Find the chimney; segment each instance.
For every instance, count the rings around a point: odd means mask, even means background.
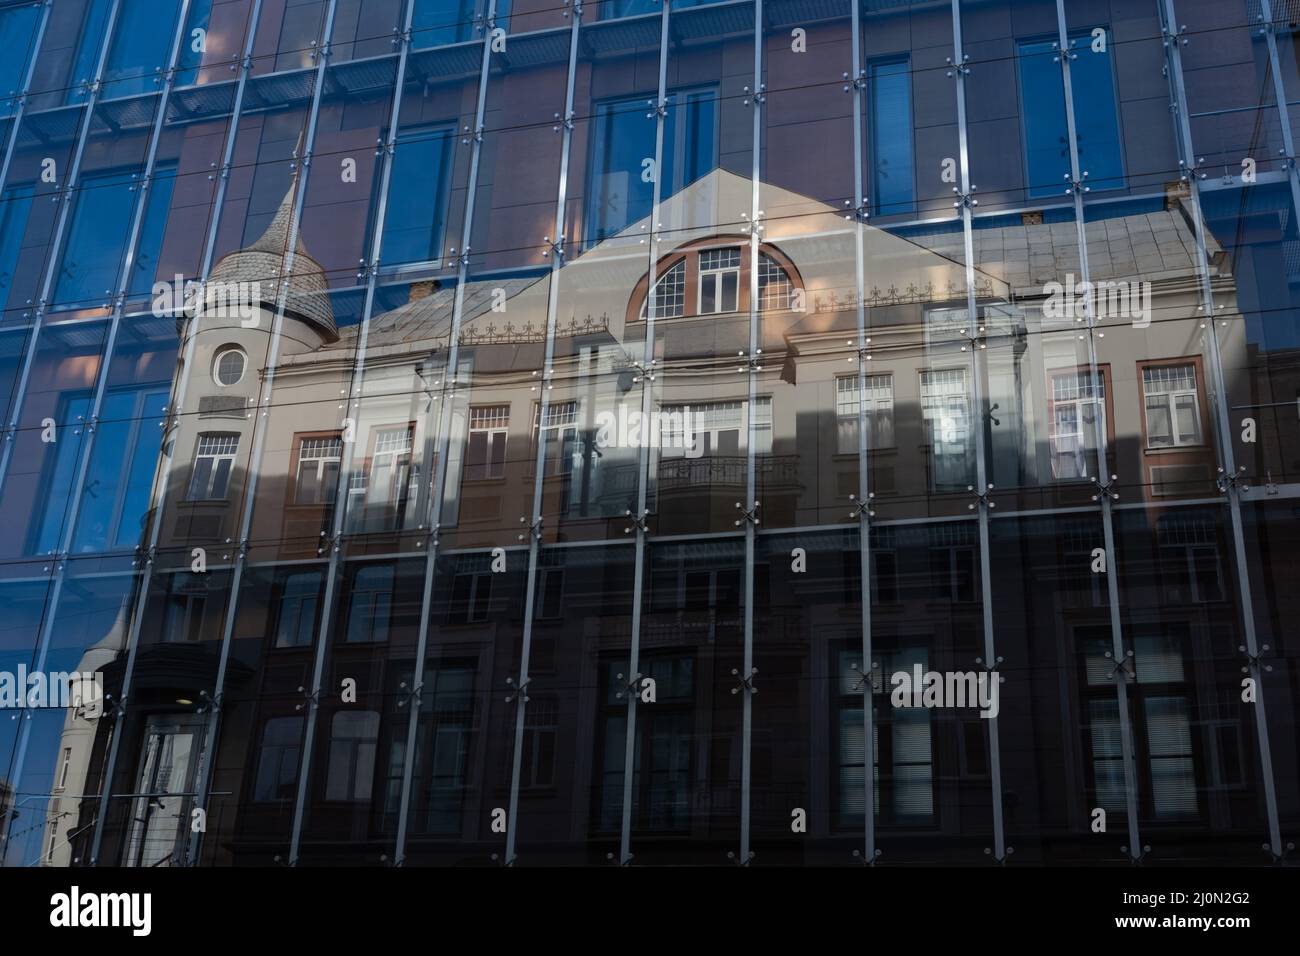
[[[426,280],[412,283],[409,289],[409,302],[414,302],[426,298],[438,289],[441,285],[435,280]]]

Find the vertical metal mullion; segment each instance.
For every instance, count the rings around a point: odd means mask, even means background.
[[[513,865],[516,857],[516,828],[523,742],[525,730],[528,676],[534,613],[537,570],[539,561],[546,448],[543,430],[549,405],[548,395],[553,374],[554,345],[560,275],[564,262],[564,248],[567,238],[564,234],[570,152],[573,128],[575,79],[579,38],[583,9],[582,0],[573,0],[565,105],[561,123],[562,137],[558,191],[548,291],[547,322],[543,369],[540,384],[535,475],[529,533],[528,561],[519,680],[514,696],[517,705],[504,865]]]
[[[1263,666],[1259,653],[1241,513],[1241,495],[1227,406],[1228,401],[1216,328],[1216,309],[1209,272],[1205,225],[1201,208],[1197,161],[1190,129],[1189,110],[1181,61],[1181,29],[1177,24],[1173,0],[1161,0],[1160,7],[1173,109],[1176,115],[1176,135],[1182,156],[1180,162],[1189,193],[1189,206],[1197,248],[1197,260],[1203,303],[1202,309],[1210,352],[1209,361],[1215,395],[1213,402],[1222,472],[1220,486],[1227,499],[1235,557],[1235,574],[1241,608],[1247,665],[1256,689],[1254,713],[1269,832],[1268,851],[1279,860],[1283,853],[1269,735],[1262,685]]]
[[[369,258],[365,265],[367,280],[357,349],[349,379],[348,398],[342,427],[347,428],[350,416],[354,430],[361,418],[361,390],[388,202],[388,198],[410,42],[414,3],[409,3],[398,36],[400,45],[395,72],[395,85],[381,162],[379,192]],[[344,440],[330,536],[325,545],[329,550],[325,597],[323,601],[307,720],[308,741],[314,738],[323,670],[332,623],[337,579],[340,573],[343,531],[356,443]],[[312,747],[304,746],[290,842],[289,865],[296,865],[300,852],[306,792],[312,761]]]
[[[1264,22],[1263,31],[1269,56],[1275,102],[1279,113],[1281,135],[1286,156],[1287,176],[1294,208],[1300,211],[1300,169],[1297,165],[1297,157],[1293,132],[1290,123],[1288,99],[1281,73],[1281,64],[1270,0],[1261,0],[1261,17]]]
[[[448,348],[448,363],[439,386],[441,390],[435,473],[431,477],[430,499],[427,507],[429,536],[409,705],[409,712],[394,861],[394,866],[402,866],[405,861],[416,745],[423,690],[424,660],[427,650],[433,587],[439,550],[439,530],[447,477],[453,402],[458,381],[459,338],[464,306],[464,290],[469,277],[470,247],[481,156],[491,55],[492,31],[495,27],[496,0],[486,0],[483,40],[470,162]]]
[[[100,87],[100,80],[108,52],[107,39],[100,51],[80,127],[57,221],[30,338],[25,351],[21,375],[14,393],[9,430],[4,449],[0,456],[0,490],[2,490],[8,464],[13,455],[14,439],[43,324],[44,315],[58,262],[65,227]],[[51,566],[55,569],[45,614],[37,641],[35,670],[44,670],[58,600],[61,595],[66,561],[64,554],[51,555]],[[15,787],[19,785],[31,732],[31,721],[23,721],[10,775]],[[111,36],[121,0],[114,0],[106,26],[106,37]]]
[[[863,145],[867,82],[861,40],[861,2],[850,0],[852,15],[851,49],[853,74],[850,88],[853,92],[854,227],[858,396],[858,461],[859,475],[857,505],[860,563],[861,651],[860,677],[863,697],[864,767],[864,827],[862,857],[864,864],[873,865],[879,853],[876,845],[875,822],[874,669],[872,627],[871,499],[867,426],[867,382],[869,358],[865,300],[865,217],[868,213],[863,176]]]
[[[77,521],[80,516],[81,490],[86,479],[94,447],[99,415],[104,399],[134,261],[135,251],[151,192],[151,182],[170,93],[174,84],[175,70],[189,9],[189,0],[183,0],[165,75],[164,87],[160,93],[138,197],[121,270],[102,362],[98,370],[95,390],[86,425],[86,432],[71,493],[75,496],[68,510],[60,551],[60,574],[66,563]],[[103,779],[91,850],[92,866],[98,857],[112,779],[106,774]],[[131,673],[129,666],[124,681],[116,719],[121,721],[128,692]],[[112,736],[107,766],[113,766],[120,743],[120,733]],[[128,648],[134,645],[140,629],[136,626],[128,631]],[[143,573],[136,582],[137,586],[143,581]]]
[[[761,371],[761,354],[758,313],[761,199],[760,192],[762,127],[765,98],[762,51],[763,35],[763,0],[755,0],[754,16],[751,167],[749,226],[750,296],[747,365],[747,400],[746,497],[739,510],[744,515],[745,553],[743,608],[744,636],[742,682],[741,790],[740,795],[740,842],[738,862],[747,866],[754,857],[751,847],[751,820],[752,746],[754,654],[753,637],[754,570],[756,557],[755,534],[759,508],[756,487],[756,417],[758,376]]]
[[[632,861],[630,846],[632,819],[637,707],[639,695],[633,684],[639,674],[640,633],[642,624],[647,529],[646,524],[650,457],[649,443],[641,442],[638,452],[638,482],[634,528],[636,534],[627,699],[628,707],[624,761],[619,861],[622,866]],[[661,3],[657,94],[654,113],[656,126],[655,135],[654,177],[650,218],[648,285],[641,378],[642,387],[641,422],[651,422],[655,353],[654,324],[657,305],[657,270],[661,223],[659,219],[662,196],[663,145],[667,106],[667,64],[672,0],[657,0]]]
[[[971,184],[965,94],[966,72],[962,36],[960,0],[951,0],[954,55],[951,63],[956,92],[961,197],[958,203],[962,216],[967,297],[968,340],[971,344],[972,394],[975,415],[976,485],[980,557],[980,574],[984,639],[983,665],[990,679],[999,679],[993,627],[989,519],[991,485],[987,482],[987,467],[984,437],[986,415],[979,352],[986,350],[976,299],[972,209],[974,188]],[[988,718],[994,845],[991,852],[995,862],[1004,863],[1007,855],[1004,829],[998,716],[993,715]]]
[[[152,498],[153,510],[145,568],[132,627],[138,631],[144,615],[153,569],[153,558],[161,530],[161,519],[172,466],[175,460],[175,449],[166,453],[167,437],[180,422],[180,411],[187,388],[198,336],[198,323],[202,313],[197,313],[186,327],[179,375],[167,410],[167,431],[164,435],[162,466],[157,470]],[[246,28],[245,42],[239,58],[239,74],[226,137],[199,274],[201,281],[197,302],[206,301],[201,285],[207,280],[215,253],[221,210],[228,184],[228,176],[238,131],[238,121],[252,64],[251,57],[262,0],[253,0]],[[215,745],[236,600],[242,578],[242,561],[236,560],[232,578],[213,694],[209,699],[203,733],[203,742],[196,759],[196,788],[194,808],[206,811],[212,751]],[[202,833],[192,833],[186,850],[185,865],[192,866],[197,860]]]
[[[34,34],[30,55],[21,88],[16,98],[16,108],[14,114],[9,118],[12,123],[3,152],[3,157],[0,161],[0,197],[2,197],[22,121],[25,117],[27,101],[31,94],[31,85],[38,57],[52,7],[50,0],[34,0],[42,9],[38,26]]]
[[[1106,576],[1113,661],[1118,664],[1126,660],[1120,610],[1118,553],[1116,547],[1109,477],[1106,396],[1102,393],[1094,423],[1099,474],[1094,477],[1099,487],[1097,499],[1100,503],[1104,546],[1107,561]],[[1063,0],[1056,0],[1059,52],[1062,69],[1072,192],[1082,284],[1090,290],[1090,270],[1083,196],[1085,177],[1080,166],[1070,64],[1072,53]],[[1120,729],[1121,757],[1123,766],[1128,837],[1127,851],[1131,860],[1140,860],[1144,853],[1140,840],[1135,742],[1128,698],[1127,671],[1117,667],[1114,673]],[[1094,392],[1106,387],[1097,356],[1093,295],[1084,295],[1090,375]]]

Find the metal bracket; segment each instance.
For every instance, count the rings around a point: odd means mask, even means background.
[[[757,527],[761,522],[758,516],[758,510],[761,502],[755,501],[752,508],[748,509],[744,508],[741,502],[735,502],[735,508],[741,510],[741,517],[735,520],[734,524],[738,527],[744,522],[748,521]]]
[[[766,85],[760,83],[756,91],[752,90],[750,86],[744,86],[743,91],[745,98],[742,105],[749,106],[752,100],[755,105],[761,106],[765,104],[766,98],[765,93]]]
[[[1246,656],[1247,664],[1240,669],[1242,673],[1249,674],[1253,671],[1273,672],[1272,665],[1263,663],[1263,659],[1270,649],[1269,644],[1261,644],[1258,653],[1251,654],[1245,645],[1239,645],[1238,651]]]
[[[322,542],[317,551],[318,556],[324,554],[328,551],[335,553],[339,552],[344,540],[344,536],[342,533],[332,534],[322,531],[320,535]]]
[[[953,57],[947,57],[946,62],[949,66],[954,68],[946,71],[946,76],[951,79],[960,80],[965,76],[970,74],[970,69],[965,65],[969,60],[969,54],[963,54],[961,58],[961,65],[955,67]]]
[[[1125,651],[1124,658],[1118,661],[1114,659],[1112,651],[1107,651],[1103,654],[1105,659],[1112,662],[1110,678],[1114,679],[1121,674],[1125,683],[1136,680],[1136,670],[1134,653],[1131,649]]]
[[[629,508],[625,513],[625,517],[629,518],[633,525],[624,528],[624,534],[631,534],[635,529],[643,534],[648,534],[648,529],[647,518],[649,514],[649,509],[644,509],[640,515],[635,515]]]
[[[859,692],[869,695],[875,692],[875,679],[879,666],[879,662],[872,662],[871,669],[863,671],[857,663],[850,664],[851,669],[859,675],[853,687],[854,694]]]
[[[396,706],[400,709],[404,707],[407,703],[414,701],[416,711],[420,707],[422,696],[423,682],[416,682],[413,686],[408,689],[406,682],[404,681],[399,684],[398,693],[399,699]]]
[[[552,253],[555,254],[557,262],[563,263],[566,254],[563,247],[564,237],[562,234],[558,239],[554,240],[547,236],[542,237],[547,248],[542,252],[542,258],[549,258]]]
[[[1221,466],[1218,470],[1219,476],[1216,480],[1216,485],[1219,491],[1224,494],[1238,493],[1250,490],[1250,485],[1246,477],[1246,469],[1243,464],[1235,473],[1227,473]]]
[[[954,186],[953,191],[957,196],[957,200],[953,203],[953,207],[957,209],[972,209],[979,206],[979,201],[972,196],[978,187],[972,185],[969,192],[965,193],[961,192],[959,187]]]
[[[620,673],[616,675],[616,679],[623,682],[624,690],[621,690],[616,693],[616,699],[621,700],[625,698],[630,702],[639,695],[639,685],[644,675],[639,672],[625,678],[624,674]]]
[[[309,691],[304,686],[299,686],[298,691],[303,697],[303,701],[295,705],[295,711],[301,711],[305,705],[310,704],[314,708],[319,705],[320,689]]]
[[[1101,482],[1096,476],[1092,476],[1090,480],[1096,487],[1097,493],[1091,496],[1092,502],[1100,502],[1104,499],[1119,500],[1119,492],[1116,490],[1118,479],[1117,475],[1112,474],[1107,481]]]
[[[544,520],[542,516],[536,516],[530,525],[526,516],[521,516],[520,521],[521,524],[529,524],[526,531],[518,534],[518,540],[523,541],[530,535],[536,539],[540,539],[541,535],[541,530]]]
[[[1181,45],[1186,46],[1189,42],[1187,38],[1183,35],[1186,30],[1186,24],[1181,24],[1175,31],[1168,28],[1162,30],[1162,44],[1167,50],[1172,43],[1177,45],[1181,39]]]
[[[995,487],[993,483],[988,483],[985,489],[981,491],[976,491],[974,485],[969,485],[967,489],[977,500],[968,505],[968,510],[974,511],[978,507],[983,507],[991,510],[996,508],[996,503],[992,500],[991,493]]]
[[[980,325],[973,331],[966,328],[961,328],[958,333],[968,344],[961,347],[960,351],[965,352],[968,348],[973,352],[979,349],[987,349],[987,345],[983,340],[986,330],[984,326]]]
[[[755,852],[751,850],[743,861],[739,859],[735,851],[728,851],[727,858],[732,861],[735,865],[743,867],[750,865],[756,856]]]
[[[1130,853],[1127,845],[1121,846],[1120,850],[1129,860],[1132,865],[1136,866],[1142,864],[1145,859],[1151,852],[1150,844],[1142,846],[1136,855]]]
[[[531,682],[531,677],[525,677],[517,682],[513,677],[508,677],[506,680],[506,685],[512,688],[512,692],[504,698],[506,703],[512,703],[517,701],[525,704],[530,701],[526,689]]]
[[[736,678],[737,686],[733,687],[731,692],[734,696],[743,689],[752,695],[757,693],[757,689],[754,685],[754,679],[758,673],[757,667],[751,667],[749,674],[745,676],[741,675],[738,669],[733,668],[731,672],[732,676]]]
[[[1078,193],[1086,193],[1090,192],[1090,187],[1085,183],[1089,175],[1087,171],[1083,171],[1080,178],[1075,179],[1072,174],[1066,174],[1064,178],[1068,184],[1065,191],[1066,195],[1072,195]]]
[[[876,513],[870,506],[871,501],[874,500],[874,492],[868,492],[866,500],[857,499],[856,494],[850,494],[849,498],[852,503],[852,509],[849,514],[849,519],[860,519],[865,516],[868,517],[875,517]]]
[[[993,850],[989,847],[985,847],[984,852],[986,856],[990,856],[997,865],[1001,866],[1005,866],[1008,857],[1015,852],[1014,847],[1006,846],[1003,857],[998,857],[993,854]]]
[[[843,92],[861,92],[866,90],[867,86],[867,77],[865,69],[860,69],[850,82],[845,83],[843,87]],[[841,77],[845,80],[850,80],[849,72],[844,72]]]
[[[763,368],[760,357],[762,353],[762,349],[756,349],[752,354],[748,354],[744,351],[738,351],[737,356],[745,363],[737,367],[737,373],[753,372],[761,372]]]
[[[575,123],[575,114],[571,109],[562,118],[560,113],[553,114],[554,118],[557,122],[553,127],[553,131],[558,132],[562,128],[567,131],[573,131]]]
[[[651,109],[646,115],[646,119],[662,118],[666,118],[668,111],[668,100],[662,99],[657,102],[653,100],[647,100],[647,105]]]
[[[210,695],[206,690],[201,690],[198,697],[208,702],[196,709],[196,714],[202,714],[209,711],[213,713],[220,713],[224,697],[223,692],[219,691],[214,695]]]
[[[864,221],[870,218],[869,203],[869,197],[861,197],[860,201],[854,205],[851,199],[844,200],[844,207],[851,211],[844,216],[845,220],[850,220],[854,219]]]
[[[658,360],[651,359],[648,366],[638,360],[634,360],[629,363],[629,368],[636,372],[633,378],[633,384],[639,384],[643,380],[654,381],[656,376],[655,369]]]
[[[858,849],[853,849],[852,854],[853,858],[857,859],[865,866],[873,866],[877,859],[881,856],[883,851],[877,847],[874,851],[874,858],[870,860],[866,859],[862,851]]]

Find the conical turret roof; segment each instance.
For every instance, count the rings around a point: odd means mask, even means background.
[[[307,250],[298,229],[291,264],[286,268],[290,238],[300,179],[296,171],[294,178],[271,222],[259,238],[246,247],[227,254],[214,267],[208,279],[208,297],[210,302],[221,284],[227,286],[226,295],[233,295],[229,287],[241,283],[239,295],[247,287],[264,308],[274,311],[280,290],[280,280],[291,270],[289,289],[285,301],[285,314],[310,323],[329,341],[337,338],[337,328],[328,294],[328,283],[323,269]]]

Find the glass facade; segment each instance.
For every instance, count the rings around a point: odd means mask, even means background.
[[[1281,0],[592,0],[560,4],[531,0],[0,0],[0,604],[0,862],[7,866],[723,864],[1272,863],[1300,827],[1300,635],[1291,587],[1300,575],[1300,101],[1300,7]],[[28,675],[96,674],[97,697],[39,706],[15,689]]]

